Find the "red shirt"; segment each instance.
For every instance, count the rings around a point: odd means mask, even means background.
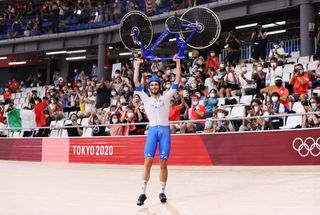
[[[45,126],[46,124],[46,118],[44,112],[43,112],[47,105],[47,100],[43,100],[43,101],[36,105],[35,105],[34,109],[36,117],[36,123],[37,127]]]
[[[3,94],[4,98],[4,100],[10,100],[11,98],[11,93],[9,90],[8,92],[4,92]]]
[[[16,92],[19,88],[20,84],[19,86],[19,82],[15,81],[13,83],[12,81],[12,86],[11,90],[14,92]]]
[[[274,90],[273,92],[278,92],[280,96],[280,103],[281,103],[289,109],[289,93],[288,89],[282,86],[279,88]],[[285,101],[281,100],[282,97],[286,97],[286,100]]]
[[[181,105],[175,105],[177,106],[173,106],[170,108],[169,121],[179,121],[180,119],[180,113],[182,108]]]
[[[0,112],[0,123],[4,123],[4,116],[3,112]]]
[[[294,94],[308,94],[309,80],[309,76],[306,74],[302,74],[304,75],[300,76],[301,79],[306,82],[304,85],[301,85],[301,84],[297,77],[295,75],[293,78],[293,90]]]
[[[193,110],[195,109],[189,108],[188,113],[189,120],[195,120],[204,119],[204,116],[202,117],[197,114],[196,111]],[[200,105],[198,105],[197,107],[196,105],[196,110],[199,111],[203,112],[204,113],[206,112],[206,108],[204,106]],[[203,124],[206,122],[200,122],[199,123]]]
[[[219,58],[216,56],[212,57],[214,58],[212,59],[211,55],[209,58],[208,56],[207,62],[207,66],[210,68],[215,68],[213,69],[218,70],[219,68]]]

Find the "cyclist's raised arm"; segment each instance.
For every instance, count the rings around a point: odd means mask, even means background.
[[[141,85],[139,79],[139,77],[140,67],[143,62],[143,59],[137,59],[139,60],[135,60],[134,63],[134,81],[133,79],[135,86],[135,87],[139,87]]]
[[[174,55],[173,60],[174,62],[175,60],[176,66],[176,77],[174,83],[175,84],[179,84],[181,80],[181,60],[176,58],[177,56],[178,55]]]

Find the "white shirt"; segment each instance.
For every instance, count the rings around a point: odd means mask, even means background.
[[[213,89],[217,90],[217,87],[215,83],[213,83],[211,78],[209,77],[207,78],[206,79],[204,85],[204,86],[208,88],[208,93]],[[214,76],[213,79],[214,81],[218,82],[218,76]]]
[[[245,72],[244,75],[244,76],[247,80],[252,81],[249,85],[246,80],[245,81],[241,75],[239,77],[239,81],[241,85],[241,87],[246,89],[249,88],[255,88],[255,86],[252,78],[253,74],[253,72],[249,70],[250,71]]]
[[[145,111],[147,116],[149,120],[149,125],[152,126],[159,126],[157,125],[164,126],[168,126],[169,124],[170,101],[170,100],[176,91],[176,89],[171,89],[163,93],[158,99],[151,97],[148,96],[143,90],[141,91],[136,91],[133,93],[139,95],[141,99],[144,104]]]
[[[266,85],[273,86],[275,85],[275,80],[274,82],[275,77],[280,76],[282,79],[283,74],[283,70],[282,67],[276,67],[276,68],[274,71],[271,67],[268,73],[267,71],[266,78]]]
[[[269,55],[269,59],[273,57],[277,58],[278,61],[284,61],[284,57],[281,58],[281,57],[276,54],[275,55],[275,50],[274,48],[270,50]],[[281,55],[285,55],[286,54],[284,49],[281,47],[280,47],[276,49],[277,53]]]

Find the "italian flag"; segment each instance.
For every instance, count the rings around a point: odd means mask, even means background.
[[[36,118],[34,110],[18,109],[13,109],[13,110],[9,112],[7,116],[9,128],[36,128]]]

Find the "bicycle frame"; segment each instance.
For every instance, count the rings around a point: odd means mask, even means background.
[[[145,48],[144,44],[141,43],[138,35],[138,31],[133,30],[132,34],[135,43],[137,44],[141,44],[141,50],[143,54],[145,59],[156,60],[161,60],[159,61],[166,60],[171,60],[174,58],[170,57],[160,57],[156,56],[152,53],[162,42],[171,32],[167,29],[157,38],[157,40],[151,44],[149,48]],[[199,25],[197,23],[193,23],[189,24],[183,24],[180,26],[184,29],[190,29],[192,32],[186,40],[184,41],[181,40],[178,33],[172,33],[174,34],[176,39],[176,43],[179,49],[176,59],[185,59],[184,52],[187,47],[187,44],[190,39],[197,33],[199,29]]]

